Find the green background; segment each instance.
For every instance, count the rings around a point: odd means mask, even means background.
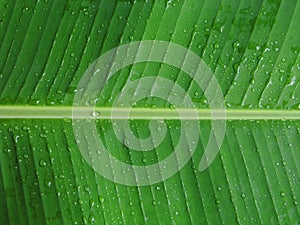
[[[247,111],[252,109],[299,110],[300,98],[300,0],[221,0],[154,1],[42,0],[0,0],[0,105],[29,105],[50,106],[71,105],[79,80],[89,65],[103,53],[121,44],[143,40],[164,40],[184,46],[200,56],[212,70],[217,78],[223,91],[227,109],[241,109]],[[256,121],[228,121],[226,135],[220,152],[210,168],[200,173],[197,168],[209,136],[210,121],[201,121],[200,140],[195,154],[182,170],[165,182],[142,187],[133,187],[115,184],[96,174],[82,158],[76,144],[70,119],[52,120],[28,119],[24,120],[0,119],[0,224],[192,224],[300,224],[300,163],[300,120]],[[141,63],[121,70],[118,78],[108,83],[104,92],[96,102],[102,106],[111,106],[114,98],[121,90],[127,79],[137,79],[142,76],[160,72],[183,87],[199,108],[207,108],[208,104],[202,91],[185,74],[174,68],[156,63]],[[179,121],[167,121],[169,132],[163,146],[148,154],[136,154],[116,141],[110,121],[97,119],[98,134],[94,138],[102,138],[108,149],[125,162],[141,165],[154,162],[171,153],[180,135]],[[132,121],[132,128],[139,137],[147,137],[147,121]],[[166,102],[151,98],[139,103],[140,107],[169,107]]]

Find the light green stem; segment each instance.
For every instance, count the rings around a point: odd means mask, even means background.
[[[230,109],[226,110],[226,116],[225,118],[221,110],[200,109],[186,109],[152,108],[116,108],[98,107],[94,108],[90,107],[55,106],[0,106],[0,118],[4,118],[8,119],[12,118],[27,119],[31,118],[40,119],[78,118],[110,119],[112,119],[112,109],[114,113],[113,119],[174,119],[201,120],[208,120],[212,119],[211,114],[212,111],[216,113],[213,119],[225,120],[223,119],[232,120],[300,120],[300,110],[262,110],[258,109],[254,110],[240,109]],[[184,116],[179,116],[177,110],[183,112]],[[130,116],[125,116],[129,109],[130,111]],[[198,116],[195,116],[194,110],[196,110]],[[218,112],[220,112],[220,116],[218,116]],[[74,110],[74,115],[72,110]]]

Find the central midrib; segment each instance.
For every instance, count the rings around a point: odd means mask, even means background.
[[[209,109],[192,109],[184,108],[180,109],[170,108],[126,108],[104,107],[86,107],[64,106],[18,106],[2,105],[0,108],[0,118],[5,118],[28,119],[32,118],[41,119],[57,119],[61,118],[88,119],[175,119],[182,120],[180,119],[193,120],[225,120],[223,119],[232,120],[300,120],[300,110],[278,110],[272,109],[268,110],[264,109],[228,109],[224,110],[216,109],[211,110]],[[182,115],[178,114],[182,113]]]

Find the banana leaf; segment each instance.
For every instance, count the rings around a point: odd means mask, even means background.
[[[0,0],[0,212],[1,224],[221,224],[300,224],[300,163],[300,81],[300,0],[169,0],[160,1],[122,0],[118,1],[98,0]],[[121,46],[150,40],[177,46],[186,49],[211,71],[216,82],[216,89],[202,88],[183,68],[189,69],[189,57],[180,58],[180,52],[162,52],[161,58],[176,59],[180,66],[151,60],[125,65],[106,81],[97,82],[104,86],[99,96],[92,96],[88,91],[83,102],[76,102],[76,98],[83,90],[80,85],[95,78],[83,79],[88,70],[95,72],[95,63],[102,63],[101,56]],[[155,172],[162,176],[154,182],[148,182],[151,178],[146,169],[142,178],[114,168],[114,162],[91,150],[100,143],[113,158],[135,168],[148,168],[152,165],[160,165]],[[183,119],[176,113],[176,104],[171,103],[172,96],[177,96],[177,92],[165,95],[166,90],[171,87],[168,82],[190,97],[198,117],[187,117]],[[137,117],[126,118],[122,100],[116,105],[116,99],[121,96],[128,84],[132,84],[128,90],[133,95],[147,90],[146,97],[135,102],[131,113]],[[207,146],[213,136],[215,120],[226,124],[222,141],[212,156],[206,154]],[[221,93],[226,118],[212,118],[210,95]],[[192,150],[187,145],[181,157],[173,157],[173,164],[158,164],[174,154],[177,146],[194,139]],[[158,135],[160,142],[154,149],[145,151],[143,140],[164,132],[164,136]],[[133,148],[123,129],[118,130],[115,126],[125,120],[131,136],[139,140]],[[73,118],[75,102],[89,109],[83,112],[84,118]],[[208,166],[199,171],[199,166],[206,156],[212,159]],[[111,119],[111,109],[115,109],[123,119],[115,121]],[[138,52],[151,59],[151,50]],[[167,176],[162,172],[169,169],[174,171]],[[113,59],[117,57],[119,51],[113,51]],[[134,97],[123,100],[129,104]],[[154,120],[156,131],[150,128]],[[103,171],[111,173],[105,177]],[[188,129],[183,130],[186,121]],[[120,176],[123,182],[117,181]]]

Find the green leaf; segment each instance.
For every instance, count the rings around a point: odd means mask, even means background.
[[[300,156],[300,27],[300,0],[231,0],[107,1],[93,0],[71,1],[64,0],[18,1],[2,0],[0,6],[0,199],[0,217],[3,224],[300,224],[300,166],[297,161]],[[225,136],[218,154],[210,166],[202,172],[198,168],[208,143],[213,125],[211,118],[210,102],[205,91],[182,69],[189,61],[188,56],[181,61],[181,68],[158,62],[142,62],[124,67],[107,81],[102,92],[95,98],[88,96],[87,106],[95,106],[94,111],[82,110],[87,128],[95,126],[95,132],[87,133],[85,129],[73,129],[77,119],[72,120],[74,97],[83,91],[77,87],[89,67],[94,61],[116,47],[136,41],[155,40],[168,42],[185,47],[201,58],[214,74],[223,93],[227,115]],[[182,122],[173,105],[165,99],[149,95],[134,105],[129,123],[132,135],[142,141],[150,136],[149,119],[160,116],[165,119],[166,134],[159,145],[152,151],[135,151],[126,138],[120,141],[114,129],[114,122],[110,119],[112,108],[121,118],[126,119],[126,107],[114,107],[115,100],[128,83],[150,76],[167,79],[180,86],[191,98],[196,107],[197,118],[187,108],[185,120],[199,123],[199,132],[181,132]],[[94,158],[91,149],[100,141],[111,155],[121,162],[139,167],[156,164],[171,155],[182,138],[188,140],[199,137],[194,153],[185,165],[179,169],[182,158],[176,158],[177,163],[165,166],[179,170],[174,175],[157,183],[141,186],[130,186],[111,181],[95,171],[92,167],[110,168],[114,162],[101,160],[101,155]],[[129,91],[142,93],[144,88],[161,93],[165,91],[155,83],[147,82]],[[171,58],[181,59],[179,52],[173,54]],[[112,176],[116,176],[117,170],[112,166]],[[156,126],[157,134],[165,128]],[[130,180],[133,176],[125,176],[124,180]],[[89,157],[93,158],[92,163],[87,162]],[[136,179],[151,179],[146,176]],[[84,139],[78,142],[78,135]]]

